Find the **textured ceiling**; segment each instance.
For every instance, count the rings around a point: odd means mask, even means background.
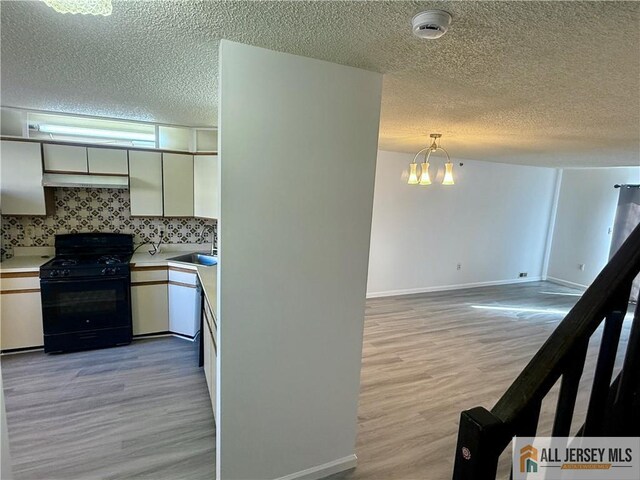
[[[1,105],[209,127],[217,123],[217,51],[219,39],[223,38],[382,72],[384,80],[380,143],[382,149],[414,152],[426,144],[430,132],[444,133],[442,143],[455,157],[539,165],[640,165],[640,4],[635,2],[324,2],[147,2],[114,0],[113,15],[106,17],[59,15],[41,2],[1,2]],[[455,17],[449,32],[439,40],[428,42],[411,36],[410,17],[427,8],[444,8]]]

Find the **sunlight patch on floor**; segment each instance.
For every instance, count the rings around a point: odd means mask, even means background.
[[[552,295],[569,296],[580,297],[584,294],[580,293],[573,293],[561,292],[557,292],[542,291],[539,293],[543,294]]]
[[[470,307],[477,309],[489,310],[506,311],[512,312],[535,313],[553,314],[562,315],[566,315],[570,310],[549,309],[533,308],[522,307],[504,306],[476,305],[473,305]]]

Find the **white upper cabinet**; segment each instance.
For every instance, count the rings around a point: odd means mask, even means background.
[[[194,155],[194,213],[195,217],[218,219],[218,207],[219,203],[218,192],[218,159],[217,155]]]
[[[163,216],[163,181],[162,154],[158,152],[138,151],[130,150],[129,155],[130,207],[132,216]]]
[[[44,158],[44,169],[47,171],[77,173],[88,173],[87,148],[82,146],[61,145],[49,144],[43,144]]]
[[[194,217],[194,164],[193,155],[187,154],[181,154],[163,153],[163,183],[164,217]]]
[[[158,145],[160,149],[183,151],[187,152],[193,150],[194,130],[186,127],[173,127],[160,125],[158,128]]]
[[[13,141],[2,140],[0,150],[0,195],[0,207],[4,215],[47,215],[47,205],[44,187],[42,185],[42,162],[41,147],[39,143]]]
[[[101,148],[87,148],[88,168],[89,173],[124,175],[128,175],[128,169],[127,150],[123,149]]]
[[[216,152],[218,150],[217,143],[217,129],[196,129],[196,151]]]

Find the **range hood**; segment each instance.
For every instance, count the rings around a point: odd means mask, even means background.
[[[59,187],[82,188],[100,188],[125,189],[129,188],[128,176],[124,175],[102,175],[55,173],[43,173],[42,187]]]

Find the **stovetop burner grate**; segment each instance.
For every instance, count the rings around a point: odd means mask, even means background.
[[[62,259],[54,259],[52,263],[51,262],[51,266],[62,267],[74,266],[78,264],[78,260],[74,259],[70,259],[64,258]]]
[[[126,262],[125,261],[122,257],[112,255],[108,255],[106,256],[102,256],[96,261],[100,264],[108,265],[112,265],[122,263]]]

